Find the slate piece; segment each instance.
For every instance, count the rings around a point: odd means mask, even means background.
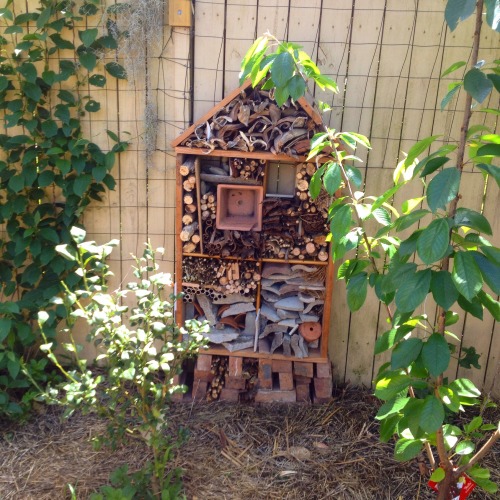
[[[238,314],[243,313],[254,311],[255,311],[255,307],[253,303],[245,303],[241,302],[243,303],[237,303],[233,304],[227,309],[222,313],[221,317],[224,318],[229,316],[233,316]]]
[[[274,304],[274,307],[278,309],[282,309],[294,311],[298,311],[300,312],[304,310],[304,303],[296,296],[291,296],[280,300]]]
[[[276,322],[280,321],[280,317],[278,316],[275,308],[270,306],[266,303],[264,302],[261,307],[260,310],[261,311],[261,315],[269,320],[269,321]]]

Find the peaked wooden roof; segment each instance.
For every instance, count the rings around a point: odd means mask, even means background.
[[[244,84],[233,91],[174,140],[171,145],[179,152],[187,152],[186,142],[193,154],[205,147],[209,147],[214,154],[220,151],[245,150],[232,143],[236,141],[225,141],[226,137],[221,138],[227,128],[231,128],[240,145],[246,146],[243,141],[252,148],[251,140],[264,134],[253,133],[249,123],[238,119],[234,120],[220,113],[251,86],[251,81],[247,80]],[[300,108],[297,113],[304,117],[304,112],[310,127],[317,128],[322,125],[322,118],[303,97],[296,101],[296,105]],[[268,148],[262,149],[257,148],[253,153],[262,152],[267,156],[272,153],[282,156],[283,151],[275,151],[270,143]],[[293,117],[293,111],[285,111],[286,107],[278,108],[274,99],[266,98],[269,104]],[[220,131],[223,126],[210,121],[220,119],[227,126],[225,130]],[[295,141],[300,140],[299,129],[297,125]],[[257,111],[256,115],[269,115],[264,109],[263,113]],[[292,130],[294,125],[288,117],[289,126]],[[200,131],[205,137],[199,141]],[[265,129],[267,124],[261,124],[261,129]],[[218,125],[215,132],[211,132],[215,125]],[[271,123],[269,119],[266,118],[267,122]],[[278,142],[278,147],[282,144]],[[254,150],[249,148],[249,152]],[[302,123],[301,127],[306,126]],[[299,110],[303,111],[302,115]]]

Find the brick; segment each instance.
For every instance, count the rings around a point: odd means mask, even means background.
[[[215,375],[210,371],[203,371],[195,368],[194,373],[194,378],[195,382],[198,380],[205,382],[211,382],[214,378]]]
[[[302,384],[311,384],[313,380],[313,378],[311,377],[305,377],[298,375],[294,375],[294,379],[297,383]]]
[[[206,398],[207,387],[207,383],[205,382],[199,381],[195,381],[193,384],[192,395],[193,400],[198,401],[204,401]]]
[[[184,394],[184,392],[177,392],[171,395],[171,400],[175,402],[179,402],[183,400]],[[184,384],[184,377],[182,377],[182,380],[180,375],[175,375],[173,381],[173,385],[180,385]],[[185,373],[181,374],[184,375],[184,374]]]
[[[272,371],[275,373],[292,373],[293,369],[292,371],[293,366],[292,361],[282,360],[273,360],[272,363]]]
[[[310,384],[296,384],[296,394],[297,402],[311,402],[311,397]]]
[[[290,391],[274,390],[267,390],[259,389],[255,397],[255,402],[260,403],[285,402],[291,403],[292,402],[296,402],[297,399],[295,390]]]
[[[258,376],[259,382],[259,387],[263,389],[272,389],[273,385],[272,374],[272,360],[260,359],[259,362]]]
[[[238,377],[242,375],[243,363],[243,358],[230,356],[229,359],[229,366],[228,373],[229,371],[229,376],[234,377]]]
[[[330,398],[332,395],[333,386],[333,382],[331,378],[314,378],[314,387],[315,395],[319,398]]]
[[[332,378],[332,374],[331,365],[329,361],[326,363],[317,363],[316,366],[316,377],[319,378]]]
[[[202,371],[210,371],[211,369],[212,360],[212,356],[210,355],[198,355],[196,366],[196,368]]]
[[[312,378],[313,376],[314,369],[314,365],[313,363],[303,362],[294,362],[294,373],[299,376],[307,377]]]
[[[229,389],[233,389],[241,391],[245,390],[246,386],[245,379],[244,379],[240,377],[234,377],[226,376],[225,379],[225,387]]]
[[[236,389],[231,389],[226,387],[221,390],[221,392],[219,398],[220,401],[224,401],[237,402],[239,401],[239,397],[240,391]]]
[[[294,383],[293,374],[291,373],[279,373],[279,385],[281,390],[284,391],[290,391],[294,389]]]

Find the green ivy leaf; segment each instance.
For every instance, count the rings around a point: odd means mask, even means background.
[[[25,180],[24,179],[24,175],[20,174],[19,175],[15,175],[10,178],[8,184],[9,189],[16,193],[20,192],[24,187]]]
[[[455,253],[453,267],[452,278],[458,291],[469,301],[475,297],[481,288],[483,283],[481,272],[473,256],[470,252],[459,251]]]
[[[33,64],[29,62],[24,62],[17,68],[18,72],[27,80],[25,81],[35,84],[37,76],[37,70],[34,64]]]
[[[93,74],[89,79],[89,83],[94,86],[99,87],[101,88],[105,86],[106,82],[106,77],[103,75],[97,74]]]
[[[85,192],[88,188],[92,180],[92,178],[89,174],[85,174],[79,176],[75,178],[73,185],[73,192],[77,195],[81,197]]]
[[[347,301],[349,309],[354,312],[360,309],[366,300],[368,280],[367,277],[368,277],[367,273],[363,272],[352,277],[349,281],[347,285]]]
[[[57,33],[49,35],[49,37],[53,42],[56,47],[61,50],[74,50],[75,48],[72,42],[63,38],[62,37],[59,33]]]
[[[89,47],[96,39],[98,34],[98,29],[96,28],[90,28],[82,31],[78,30],[79,37],[82,42],[85,46],[85,47]]]
[[[41,11],[41,12],[36,21],[36,27],[39,29],[43,29],[45,26],[49,21],[52,15],[52,6],[50,6]]]
[[[454,31],[460,21],[464,21],[473,14],[475,8],[476,2],[475,0],[448,0],[446,5],[445,12],[445,19],[451,31]]]
[[[408,367],[417,359],[420,354],[423,344],[422,340],[418,338],[409,338],[398,343],[392,352],[391,359],[391,368],[395,370]]]
[[[39,102],[42,96],[42,92],[40,87],[37,85],[33,83],[27,82],[23,82],[21,85],[22,90],[25,95],[32,100],[36,102]]]
[[[431,376],[436,377],[443,373],[448,367],[451,355],[448,344],[443,336],[437,333],[433,333],[425,343],[422,349],[422,359],[425,367],[429,372]]]
[[[438,209],[443,208],[457,196],[460,182],[460,174],[458,170],[452,167],[443,170],[436,175],[429,183],[427,190],[427,202],[432,212],[435,213]]]
[[[94,100],[89,100],[86,104],[85,106],[85,110],[88,112],[95,112],[99,111],[101,107],[100,103]]]
[[[417,253],[424,263],[430,265],[442,259],[445,255],[449,246],[449,239],[450,233],[447,219],[439,218],[432,221],[420,234],[417,241]]]
[[[481,70],[476,68],[471,68],[466,74],[464,78],[464,88],[477,102],[482,103],[490,93],[493,87],[493,83]]]
[[[105,65],[105,68],[108,73],[112,76],[118,79],[126,79],[127,77],[125,69],[119,64],[115,62],[110,62]]]
[[[97,58],[95,54],[91,52],[81,52],[78,56],[80,62],[85,69],[90,72],[91,71],[96,67],[97,63]]]
[[[7,318],[0,318],[0,343],[3,342],[10,332],[11,330],[12,324],[12,320]]]
[[[430,434],[435,432],[443,424],[445,413],[442,402],[434,395],[428,395],[425,399],[420,415],[419,425],[424,431]]]
[[[424,301],[429,291],[432,273],[430,269],[426,269],[412,274],[405,275],[405,280],[396,291],[395,300],[398,310],[402,312],[412,312]]]
[[[420,452],[422,450],[423,444],[420,440],[410,439],[404,438],[400,438],[395,445],[395,459],[399,461],[407,461],[412,459],[416,457]]]

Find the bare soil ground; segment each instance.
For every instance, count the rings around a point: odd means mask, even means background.
[[[297,405],[205,404],[175,404],[170,412],[172,428],[181,425],[190,429],[190,439],[181,449],[174,463],[184,470],[185,495],[191,500],[222,499],[234,500],[281,499],[317,500],[322,499],[428,499],[436,498],[419,472],[417,461],[402,464],[393,460],[393,445],[379,443],[375,418],[377,402],[368,392],[351,390],[338,395],[331,404],[318,406]],[[135,442],[114,452],[108,450],[94,451],[88,439],[103,430],[104,424],[92,415],[76,415],[63,422],[58,408],[42,408],[41,412],[27,424],[15,426],[4,424],[0,433],[0,500],[49,500],[69,498],[68,483],[75,487],[79,498],[84,499],[108,481],[109,473],[121,465],[129,464],[129,470],[137,470],[149,456],[140,442]],[[494,480],[500,481],[500,446],[497,445],[487,459]],[[469,498],[473,500],[496,498],[477,489]],[[488,410],[484,420],[499,421],[499,410]]]

